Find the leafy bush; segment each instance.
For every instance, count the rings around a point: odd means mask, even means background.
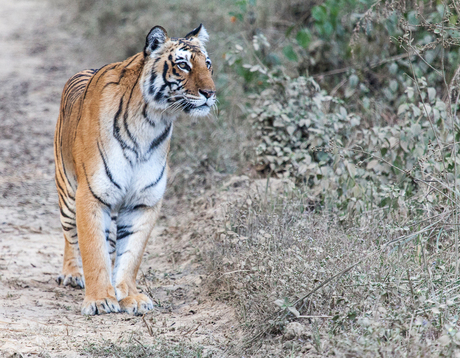
[[[323,199],[323,203],[333,204],[333,209],[338,209],[344,217],[352,217],[362,212],[384,207],[408,215],[407,203],[414,195],[425,196],[425,204],[434,200],[423,191],[418,192],[419,184],[431,173],[441,173],[445,165],[452,170],[452,161],[449,153],[443,153],[445,160],[441,160],[439,153],[434,156],[433,147],[437,137],[444,135],[444,142],[452,142],[453,135],[442,131],[447,112],[446,104],[437,97],[433,88],[427,88],[423,78],[419,86],[423,89],[422,96],[427,102],[401,104],[398,112],[401,117],[398,125],[368,128],[361,126],[360,118],[355,114],[347,112],[343,102],[326,94],[311,78],[298,77],[294,79],[271,77],[269,83],[273,86],[262,92],[252,115],[257,137],[261,141],[257,148],[258,169],[283,177],[290,177],[300,184],[306,185],[311,189],[310,196]],[[435,121],[433,126],[427,114]]]

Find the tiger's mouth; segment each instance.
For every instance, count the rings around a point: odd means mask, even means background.
[[[205,103],[206,104],[201,105],[197,105],[191,104],[191,108],[194,109],[206,108],[210,109],[212,107],[210,106],[209,105]]]
[[[169,100],[168,99],[169,104],[168,108],[174,112],[181,110],[186,113],[195,116],[204,116],[208,114],[216,102],[214,98],[203,99],[191,98],[187,98],[187,96],[171,96]]]
[[[210,112],[211,106],[205,103],[206,104],[200,105],[196,105],[190,104],[184,108],[184,112],[191,114],[189,115],[198,116],[205,116]]]
[[[192,101],[188,101],[185,103],[183,103],[183,108],[186,112],[186,110],[206,109],[210,109],[214,103],[208,103],[208,101],[206,101],[203,103],[197,103]]]

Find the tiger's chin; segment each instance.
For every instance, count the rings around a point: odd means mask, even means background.
[[[194,117],[202,117],[207,115],[210,113],[211,107],[205,104],[204,105],[190,108],[186,110],[187,111],[185,112]]]

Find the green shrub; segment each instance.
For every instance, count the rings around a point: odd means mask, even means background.
[[[398,112],[401,117],[398,125],[367,128],[362,126],[360,119],[356,114],[348,113],[343,102],[326,94],[311,78],[298,77],[294,79],[271,77],[270,81],[271,87],[260,94],[252,117],[259,144],[256,149],[258,169],[280,177],[291,177],[298,183],[310,188],[310,195],[339,210],[343,217],[352,217],[362,212],[384,207],[408,215],[407,200],[417,194],[424,196],[425,192],[418,192],[419,184],[431,173],[440,174],[444,164],[453,169],[449,153],[444,153],[444,161],[440,160],[439,154],[433,155],[433,144],[439,136],[445,135],[444,141],[451,142],[453,137],[442,130],[447,111],[445,103],[437,98],[432,88],[425,88],[422,94],[428,103],[406,103],[401,105]],[[425,197],[426,201],[434,202],[432,197]],[[435,121],[433,126],[426,113]]]

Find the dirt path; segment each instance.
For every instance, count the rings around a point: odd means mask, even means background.
[[[110,341],[116,343],[135,337],[137,341],[149,344],[159,339],[197,343],[224,355],[225,348],[235,333],[233,311],[224,305],[204,299],[200,293],[200,265],[194,262],[196,249],[191,242],[186,225],[193,217],[168,216],[163,217],[147,248],[141,270],[146,275],[138,281],[141,289],[151,295],[156,303],[156,311],[146,317],[150,331],[142,318],[119,314],[91,317],[80,316],[80,308],[84,295],[83,291],[56,285],[55,277],[59,274],[62,262],[63,240],[58,218],[57,197],[53,181],[54,171],[52,144],[61,91],[66,79],[81,69],[101,65],[91,54],[83,40],[63,29],[62,13],[41,0],[1,0],[0,13],[0,357],[21,356],[84,357],[83,347]],[[163,213],[180,213],[176,203],[167,203]]]

